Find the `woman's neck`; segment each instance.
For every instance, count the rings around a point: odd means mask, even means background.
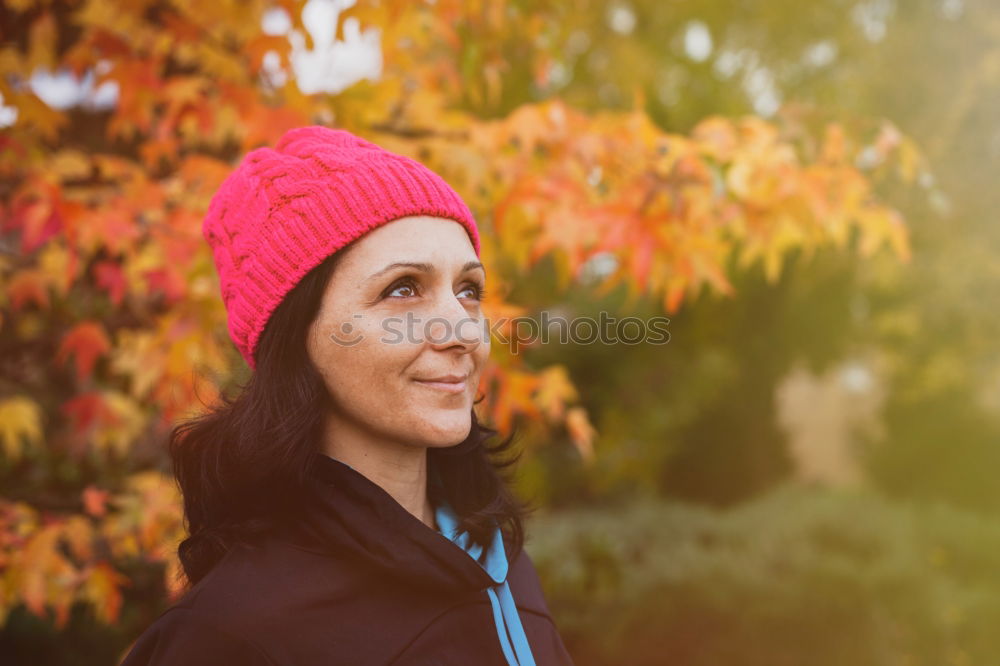
[[[388,493],[405,509],[430,528],[437,529],[434,516],[434,509],[427,492],[428,478],[426,449],[419,447],[394,448],[367,445],[363,447],[345,446],[341,438],[337,446],[326,446],[323,451],[326,455],[346,463]]]

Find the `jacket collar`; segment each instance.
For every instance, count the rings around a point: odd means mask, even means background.
[[[345,463],[322,453],[316,453],[304,510],[287,527],[296,542],[310,549],[346,557],[375,568],[382,575],[394,578],[407,585],[457,593],[485,590],[506,578],[507,561],[502,549],[503,538],[496,539],[488,552],[487,565],[480,565],[463,548],[468,545],[466,532],[459,536],[459,542],[453,541],[456,517],[447,504],[435,508],[440,527],[448,536],[429,527],[405,509],[381,487]]]

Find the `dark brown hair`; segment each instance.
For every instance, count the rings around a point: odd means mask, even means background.
[[[307,355],[306,339],[329,280],[346,248],[333,254],[304,277],[282,301],[264,329],[254,358],[256,369],[245,385],[239,386],[235,398],[225,395],[205,413],[174,426],[168,442],[175,475],[183,497],[185,522],[189,536],[179,545],[179,559],[190,586],[196,583],[216,565],[235,542],[252,542],[294,511],[307,509],[304,490],[320,443],[324,411],[329,408],[329,394],[321,376]],[[429,483],[432,503],[443,495],[459,517],[459,526],[486,552],[497,521],[513,548],[508,557],[512,562],[524,544],[523,520],[535,508],[519,500],[509,488],[508,470],[521,456],[501,458],[511,450],[517,432],[491,446],[485,442],[499,432],[479,422],[473,410],[471,431],[465,441],[453,447],[428,449],[428,473],[441,479],[441,490]]]

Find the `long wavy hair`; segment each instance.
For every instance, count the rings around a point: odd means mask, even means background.
[[[307,354],[306,338],[329,280],[346,248],[334,253],[302,279],[276,308],[262,333],[255,356],[256,368],[246,384],[238,386],[234,398],[225,394],[203,414],[175,425],[169,434],[169,449],[175,476],[183,496],[184,518],[188,536],[179,545],[178,554],[188,585],[194,585],[213,568],[236,542],[250,543],[269,532],[276,523],[307,508],[305,488],[320,445],[324,412],[332,400],[321,376]],[[436,476],[442,485],[427,484],[432,503],[445,499],[459,517],[459,527],[486,551],[498,523],[513,550],[507,555],[512,562],[524,545],[524,518],[538,507],[523,502],[510,490],[512,468],[522,454],[510,455],[517,432],[491,446],[486,442],[499,432],[479,422],[473,409],[471,430],[466,440],[451,448],[428,448],[428,477]]]

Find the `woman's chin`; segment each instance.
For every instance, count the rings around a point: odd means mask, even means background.
[[[428,448],[447,448],[461,443],[467,438],[471,430],[471,419],[467,412],[462,419],[444,419],[426,424],[426,429],[420,438]]]

